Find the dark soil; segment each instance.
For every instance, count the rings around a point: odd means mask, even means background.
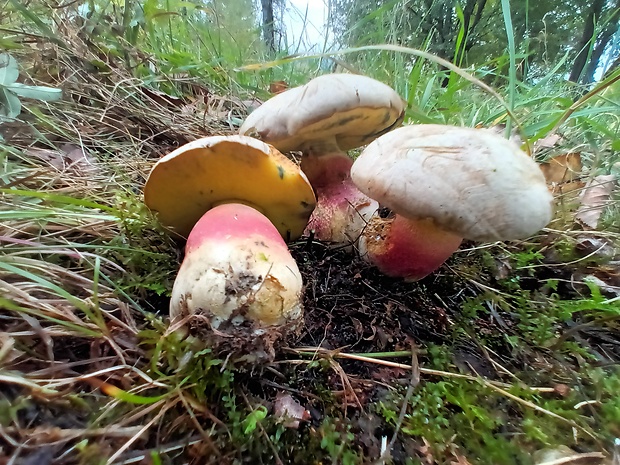
[[[417,282],[405,282],[401,279],[386,277],[353,253],[343,250],[331,249],[328,245],[315,242],[293,244],[292,251],[299,265],[306,284],[304,299],[305,323],[303,334],[291,345],[318,347],[346,352],[364,353],[402,351],[417,348],[423,356],[425,346],[429,344],[446,344],[455,347],[455,361],[461,358],[477,358],[475,344],[466,342],[454,330],[466,323],[475,331],[484,333],[491,340],[494,333],[500,335],[505,329],[494,319],[467,322],[463,322],[461,306],[466,299],[475,297],[477,293],[466,280],[454,273],[454,267],[480,268],[479,258],[473,255],[462,258],[452,258],[438,271]],[[365,364],[361,374],[367,376],[380,367],[369,367]],[[505,348],[500,345],[492,347],[501,353]],[[479,374],[489,375],[484,368]]]

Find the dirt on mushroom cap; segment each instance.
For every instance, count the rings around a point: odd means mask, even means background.
[[[547,189],[543,175],[537,164],[513,143],[488,130],[435,125],[415,125],[403,127],[381,137],[369,145],[355,162],[351,171],[352,178],[361,191],[398,213],[411,218],[433,218],[438,225],[470,240],[505,240],[523,238],[534,234],[552,219],[552,195]]]

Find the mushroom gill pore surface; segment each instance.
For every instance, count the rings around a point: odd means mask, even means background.
[[[326,74],[313,79],[304,85],[290,89],[275,96],[268,100],[250,114],[240,128],[240,134],[252,136],[273,145],[279,150],[285,152],[294,150],[309,151],[315,153],[326,153],[332,150],[346,151],[366,144],[400,124],[404,115],[405,104],[399,95],[389,86],[379,81],[365,76],[349,74]]]
[[[252,206],[268,217],[285,239],[293,240],[301,236],[316,202],[314,193],[307,179],[298,166],[270,145],[250,137],[236,135],[232,136],[212,136],[193,141],[178,148],[158,161],[152,168],[144,189],[145,202],[150,209],[156,212],[161,223],[183,236],[187,236],[200,217],[211,208],[220,204],[234,202]]]

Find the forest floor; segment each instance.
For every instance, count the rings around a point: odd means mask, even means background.
[[[0,465],[135,463],[231,463],[560,464],[619,464],[620,423],[620,266],[619,235],[615,226],[588,231],[573,220],[574,209],[559,195],[557,219],[536,237],[515,243],[465,244],[439,271],[413,284],[386,277],[352,254],[306,238],[290,245],[305,280],[304,325],[282,344],[273,363],[254,366],[236,364],[179,328],[169,328],[167,317],[169,291],[183,254],[183,244],[169,237],[142,203],[141,192],[150,168],[161,156],[196,137],[234,133],[248,109],[239,97],[214,93],[206,83],[184,82],[188,97],[175,97],[152,89],[133,77],[122,60],[93,49],[84,38],[69,31],[63,39],[70,48],[39,44],[14,55],[28,71],[28,82],[63,88],[64,100],[43,105],[25,105],[20,120],[1,124],[0,229]],[[282,419],[283,403],[299,407],[292,418]]]

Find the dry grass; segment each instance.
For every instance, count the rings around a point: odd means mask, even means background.
[[[100,54],[85,42],[80,31],[66,25],[60,32],[67,48],[39,41],[15,54],[28,75],[21,74],[27,83],[63,88],[64,101],[46,106],[27,105],[19,121],[3,124],[0,189],[0,305],[5,309],[1,316],[0,382],[5,386],[0,401],[10,416],[10,426],[0,428],[3,455],[12,463],[38,459],[72,462],[80,455],[86,462],[93,446],[114,462],[173,406],[181,401],[182,395],[148,404],[153,399],[129,399],[148,403],[121,421],[118,412],[106,420],[111,396],[137,395],[148,389],[170,390],[172,386],[155,382],[140,369],[149,358],[138,344],[138,333],[150,324],[145,309],[160,311],[147,298],[168,287],[178,264],[178,248],[160,229],[140,201],[140,191],[151,165],[164,153],[199,136],[229,133],[231,129],[222,118],[223,107],[231,102],[207,94],[187,96],[184,101],[147,89],[126,70],[121,60],[111,59],[101,64]],[[160,412],[149,416],[146,426],[135,426],[153,410]],[[121,386],[120,395],[112,388]]]

